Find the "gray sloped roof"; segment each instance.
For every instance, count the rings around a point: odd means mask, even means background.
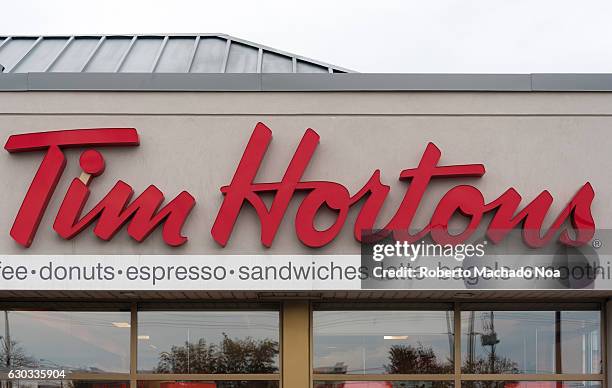
[[[278,50],[223,34],[154,34],[150,35],[93,35],[71,36],[0,36],[0,65],[4,66],[4,73],[28,73],[43,72],[66,73],[238,73],[346,73],[351,71],[343,68]]]

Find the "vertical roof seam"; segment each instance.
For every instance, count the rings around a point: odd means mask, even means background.
[[[190,73],[198,50],[201,37],[199,34],[198,36],[196,36],[194,44],[191,55],[190,56],[190,60],[189,60],[186,73]]]
[[[155,71],[157,67],[161,57],[162,56],[166,46],[169,39],[169,38],[170,37],[166,36],[161,43],[157,53],[150,70],[151,73],[155,73]]]
[[[99,49],[105,41],[106,40],[106,36],[102,36],[90,54],[81,68],[80,72],[84,72],[90,63],[97,53]]]
[[[12,73],[14,69],[16,69],[30,54],[37,45],[43,40],[43,36],[39,36],[36,40],[24,54],[7,72]]]
[[[232,40],[231,39],[227,39],[226,44],[224,57],[221,68],[221,73],[226,73],[227,68],[227,64],[229,60],[230,49],[232,42]]]
[[[65,43],[54,58],[51,61],[44,69],[43,72],[48,72],[54,66],[61,56],[66,50],[70,44],[74,41],[75,37],[71,36]]]
[[[121,69],[124,63],[132,49],[136,42],[137,38],[137,36],[133,36],[130,43],[123,54],[115,68],[114,72],[116,73],[120,72]]]

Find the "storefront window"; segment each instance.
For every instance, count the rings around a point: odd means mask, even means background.
[[[555,311],[468,311],[462,313],[462,372],[476,374],[503,373],[552,374],[555,369]]]
[[[462,388],[601,388],[603,384],[599,381],[464,381],[462,384]]]
[[[274,311],[147,311],[138,314],[138,370],[142,373],[163,373],[202,374],[212,373],[251,374],[279,373],[279,313]],[[216,385],[226,387],[234,387],[229,385]],[[244,385],[249,388],[256,385]]]
[[[457,304],[451,311],[449,304],[433,303],[427,306],[432,310],[412,310],[416,304],[388,303],[384,305],[353,303],[354,309],[341,310],[346,304],[315,304],[312,319],[312,388],[455,388],[461,380],[461,388],[602,388],[604,377],[602,353],[601,312],[595,304],[564,310],[562,305],[554,305],[558,310],[546,310],[551,304],[523,304],[524,311],[512,311],[505,303],[487,304],[475,303]],[[242,307],[230,306],[235,310],[217,310],[221,305],[205,310],[152,311],[159,304],[150,304],[142,311],[133,306],[135,323],[129,311],[32,311],[24,307],[14,310],[0,310],[0,379],[1,388],[130,388],[128,379],[133,376],[138,388],[277,388],[284,377],[280,367],[280,312],[274,304]],[[304,336],[306,345],[286,348],[284,354],[290,362],[294,352],[308,352],[308,313],[311,307],[306,303],[300,330],[289,324],[285,324],[284,336]],[[11,377],[10,370],[65,370],[66,380],[33,380],[29,377]],[[137,375],[129,375],[131,350],[137,351]],[[455,338],[454,327],[461,328],[461,338]],[[461,355],[455,372],[454,354]],[[137,348],[130,349],[131,340],[138,342]],[[461,321],[455,322],[454,313],[460,314]],[[138,330],[130,330],[136,322]],[[110,309],[126,308],[114,305]]]
[[[142,381],[138,382],[138,388],[279,388],[279,381],[264,381],[254,380],[252,381]]]
[[[453,312],[449,311],[315,311],[313,327],[314,335],[314,374],[384,374],[453,373]]]
[[[446,381],[315,381],[313,387],[316,388],[452,388],[454,382]]]
[[[602,372],[601,346],[601,339],[600,335],[601,327],[601,313],[598,311],[563,311],[561,314],[561,340],[559,352],[561,355],[561,373],[579,373],[596,374]]]
[[[130,381],[95,381],[73,380],[5,380],[0,382],[0,388],[130,388]]]
[[[463,311],[462,316],[462,336],[461,340],[462,358],[462,372],[473,374],[489,374],[493,373],[518,374],[590,373],[600,373],[601,366],[600,345],[600,311]]]
[[[34,311],[18,311],[2,310],[0,318],[0,355],[1,361],[0,372],[7,372],[12,369],[36,368],[59,369],[75,373],[128,373],[130,369],[130,352],[129,348],[130,334],[130,312]]]

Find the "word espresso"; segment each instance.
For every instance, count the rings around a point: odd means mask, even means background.
[[[248,204],[255,209],[261,225],[261,243],[267,247],[271,246],[290,203],[296,192],[306,193],[295,216],[295,230],[300,241],[310,247],[321,247],[333,241],[343,228],[350,210],[362,201],[353,229],[356,240],[361,241],[362,231],[376,229],[379,214],[391,188],[380,181],[381,172],[377,169],[360,190],[352,194],[341,183],[325,181],[303,181],[302,177],[314,154],[320,138],[313,129],[306,130],[280,182],[258,183],[254,182],[272,139],[271,129],[258,122],[251,136],[230,184],[221,188],[224,199],[211,230],[212,238],[223,247],[227,244],[244,205]],[[486,168],[481,164],[450,165],[438,166],[442,152],[432,143],[428,143],[417,167],[400,171],[399,179],[409,184],[395,214],[383,228],[394,231],[396,240],[414,242],[429,234],[437,244],[458,244],[464,242],[478,227],[486,213],[494,213],[486,235],[494,243],[501,241],[515,227],[523,225],[523,239],[528,246],[537,247],[545,245],[560,231],[559,241],[568,245],[580,245],[590,240],[594,234],[595,224],[590,211],[595,192],[589,183],[584,184],[543,234],[541,230],[554,198],[545,190],[523,208],[518,209],[523,197],[511,187],[493,201],[486,202],[482,193],[474,186],[460,185],[451,188],[439,201],[428,225],[417,233],[399,232],[411,230],[411,223],[432,179],[450,179],[464,177],[483,177]],[[163,239],[169,246],[180,246],[188,240],[180,231],[197,200],[185,190],[161,208],[165,195],[153,184],[132,201],[133,189],[121,180],[96,205],[87,204],[92,180],[104,172],[106,162],[98,151],[88,149],[81,154],[80,163],[83,173],[79,178],[74,178],[65,194],[52,227],[62,238],[71,239],[95,222],[94,234],[104,240],[110,240],[127,223],[127,234],[140,243],[153,231],[161,225]],[[68,147],[137,146],[140,142],[135,128],[105,128],[71,130],[24,134],[10,136],[4,148],[10,152],[44,151],[45,155],[24,198],[11,230],[11,237],[26,248],[32,244],[41,219],[64,171],[66,159],[62,149]],[[323,231],[315,228],[314,221],[319,211],[326,208],[336,212],[335,222]],[[449,233],[448,224],[457,212],[469,220],[468,226],[459,234]],[[273,194],[274,199],[269,207],[263,202],[262,194]],[[560,230],[566,222],[570,222],[574,230],[573,237],[567,229]],[[85,207],[92,208],[86,214],[82,214]]]

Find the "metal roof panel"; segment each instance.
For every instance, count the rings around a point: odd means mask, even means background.
[[[270,52],[264,52],[263,54],[262,73],[293,73],[293,62],[291,58],[286,56]]]
[[[87,60],[93,52],[97,45],[100,39],[98,38],[85,37],[85,38],[74,38],[65,49],[48,69],[49,72],[80,72],[83,68]]]
[[[257,73],[258,52],[258,48],[252,47],[238,43],[234,43],[230,45],[230,47],[225,72],[230,73]]]
[[[134,40],[130,47],[124,60],[119,70],[121,72],[128,72],[145,73],[152,72],[155,62],[155,60],[161,48],[164,39],[157,37],[141,37]]]
[[[306,58],[245,40],[222,34],[150,34],[146,35],[91,35],[69,36],[8,36],[0,37],[0,64],[5,67],[4,72],[19,73],[44,72],[91,73],[224,73],[344,73],[352,71],[316,60]]]
[[[35,49],[30,50],[27,56],[23,58],[11,71],[17,73],[40,72],[44,72],[48,65],[60,52],[68,40],[68,38],[50,38],[46,39],[42,39],[37,45]]]
[[[174,38],[170,38],[165,46],[158,63],[155,72],[166,73],[179,73],[188,72],[189,70],[190,61],[193,55],[193,51],[196,38],[194,37],[178,37]]]
[[[220,73],[225,72],[223,68],[227,45],[225,40],[214,37],[202,37],[199,41],[191,68],[191,72],[196,73]]]
[[[15,66],[30,50],[37,40],[36,38],[9,38],[0,49],[0,62],[5,68],[4,72],[10,72]]]
[[[103,37],[100,42],[98,47],[94,50],[93,55],[82,71],[89,72],[117,72],[117,68],[120,62],[131,43],[131,38],[127,37],[110,37],[106,39]]]

